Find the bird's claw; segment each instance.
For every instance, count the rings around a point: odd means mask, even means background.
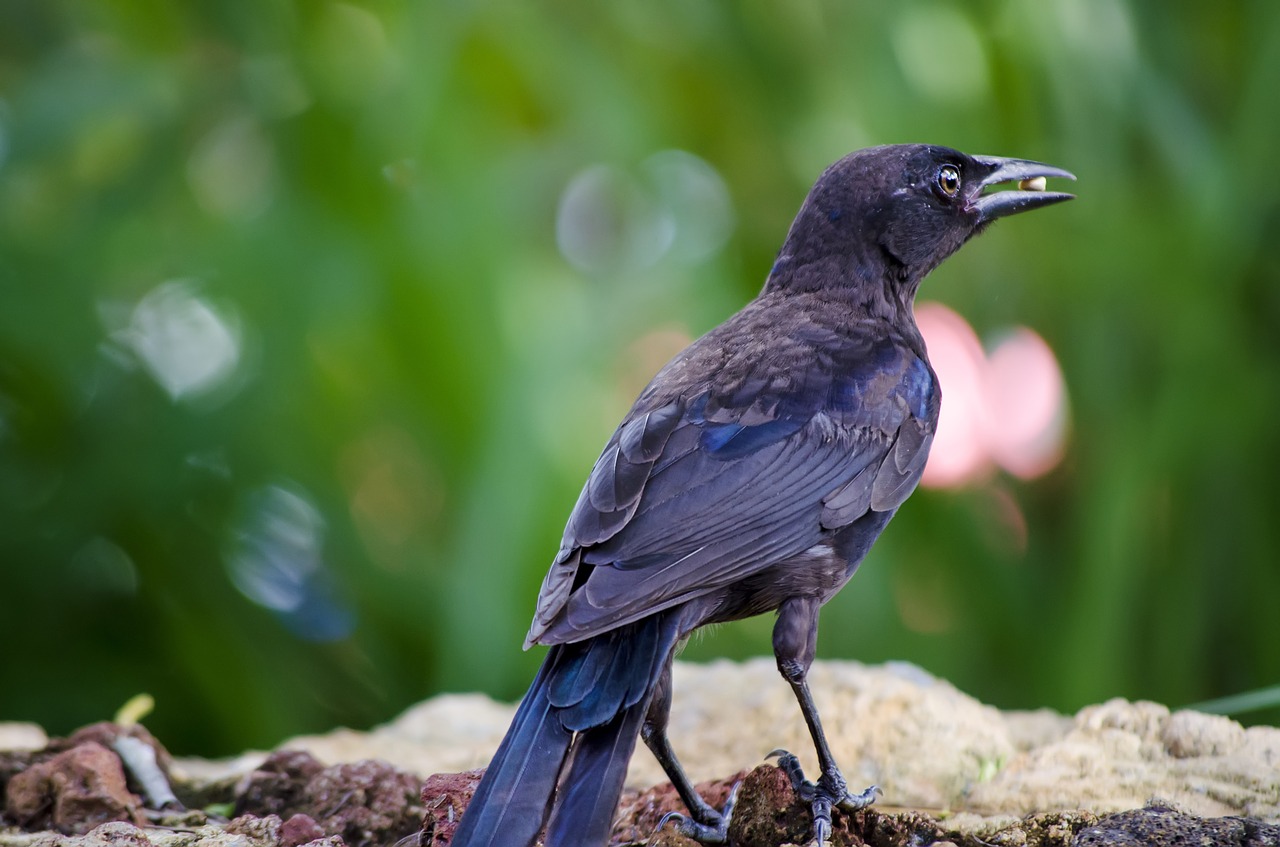
[[[771,752],[766,758],[777,758],[779,768],[786,774],[797,797],[811,806],[814,822],[814,838],[812,843],[824,847],[828,843],[832,829],[832,808],[838,808],[849,814],[865,809],[873,803],[877,794],[883,793],[874,784],[856,795],[850,793],[843,775],[835,769],[826,772],[815,782],[806,779],[798,758],[787,751],[778,749]]]
[[[654,831],[655,835],[663,829],[668,822],[675,822],[677,826],[676,830],[680,835],[691,838],[704,844],[724,844],[727,840],[727,819],[723,818],[714,825],[703,824],[681,813],[672,811],[662,817]]]
[[[673,811],[665,814],[659,821],[654,830],[655,835],[659,832],[670,822],[676,822],[678,834],[705,844],[712,845],[725,844],[728,839],[728,827],[741,783],[735,783],[722,810],[715,814],[715,819],[708,823],[699,821],[682,813]]]
[[[883,796],[883,792],[878,785],[873,784],[857,794],[853,794],[846,791],[845,797],[836,804],[840,808],[845,812],[851,814],[862,810],[872,805],[875,801],[877,796]]]

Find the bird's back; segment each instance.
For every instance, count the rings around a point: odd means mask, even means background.
[[[767,292],[676,356],[645,389],[602,453],[569,520],[559,556],[545,583],[530,640],[548,644],[581,640],[675,605],[702,602],[709,618],[757,614],[776,592],[749,591],[782,562],[805,569],[826,599],[847,577],[853,563],[833,563],[818,555],[840,530],[873,511],[889,515],[916,485],[936,422],[939,393],[913,321],[899,328],[821,292]]]

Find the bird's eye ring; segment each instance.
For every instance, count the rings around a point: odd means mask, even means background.
[[[955,196],[959,190],[961,179],[958,169],[952,165],[944,165],[939,169],[936,180],[938,188],[946,198],[950,198]]]

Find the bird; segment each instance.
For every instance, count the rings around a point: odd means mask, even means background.
[[[760,293],[743,308],[680,352],[645,387],[600,454],[569,516],[560,546],[541,587],[525,647],[548,645],[548,651],[456,829],[451,847],[530,847],[542,835],[545,847],[598,847],[608,840],[627,767],[638,738],[653,752],[688,810],[662,819],[705,844],[725,843],[734,797],[718,810],[697,794],[667,739],[674,655],[695,628],[775,612],[772,645],[778,670],[793,691],[815,747],[821,774],[808,781],[792,753],[775,751],[796,792],[812,806],[815,842],[826,843],[835,806],[851,812],[873,803],[876,787],[852,794],[832,754],[806,678],[815,656],[819,610],[847,581],[921,477],[938,421],[941,391],[912,311],[921,279],[998,218],[1072,199],[1072,194],[1046,190],[1047,178],[1076,179],[1069,171],[1030,160],[965,154],[949,147],[902,143],[854,151],[823,171],[802,203]]]

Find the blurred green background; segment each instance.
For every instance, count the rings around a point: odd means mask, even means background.
[[[1035,328],[1058,354],[1071,400],[1065,461],[1034,482],[997,473],[957,491],[920,490],[823,618],[820,656],[910,660],[998,706],[1074,708],[1116,695],[1181,705],[1280,683],[1280,436],[1280,192],[1275,181],[1280,134],[1280,4],[1088,0],[866,3],[646,1],[567,3],[7,0],[0,12],[0,719],[35,719],[57,734],[109,715],[133,693],[152,692],[159,703],[147,725],[177,753],[224,754],[343,724],[365,728],[436,692],[470,690],[518,698],[541,655],[519,651],[540,582],[585,474],[629,401],[665,358],[754,295],[808,186],[825,164],[862,145],[916,140],[1053,162],[1077,173],[1079,201],[998,226],[935,273],[921,294],[961,312],[985,338],[1017,323]],[[687,657],[766,654],[770,621],[761,618],[695,641]]]

